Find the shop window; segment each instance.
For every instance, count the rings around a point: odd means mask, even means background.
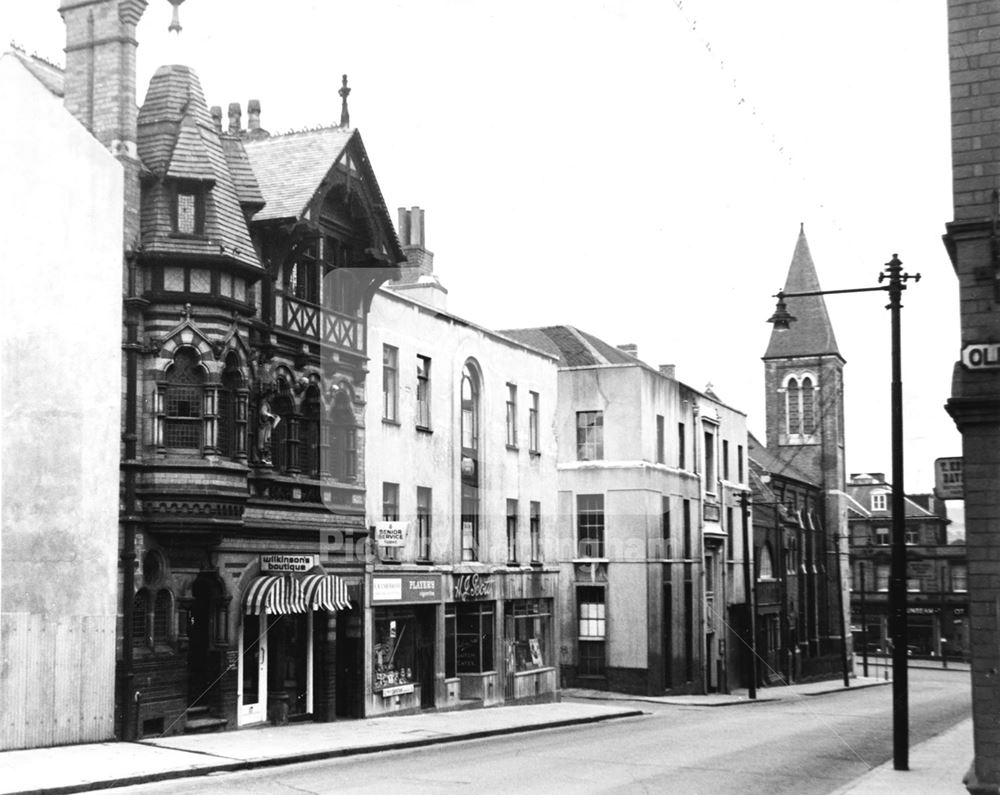
[[[415,670],[417,662],[417,643],[421,628],[413,612],[405,610],[376,608],[374,612],[373,631],[373,689],[378,692],[387,687],[416,683],[418,674]]]
[[[508,382],[506,386],[507,391],[506,400],[506,443],[508,447],[516,447],[517,443],[517,386]]]
[[[430,399],[430,386],[431,358],[424,356],[417,355],[417,390],[416,394],[417,404],[417,419],[416,424],[418,428],[427,429],[431,428]]]
[[[523,671],[541,668],[552,665],[549,642],[551,627],[551,600],[515,600],[504,603],[507,671]]]
[[[203,442],[203,417],[202,410],[205,374],[198,353],[190,347],[182,347],[177,352],[167,372],[164,397],[163,444],[166,448],[201,449]]]
[[[604,454],[603,447],[603,411],[584,411],[577,413],[576,439],[577,443],[577,459],[584,461],[603,459]]]
[[[578,645],[579,665],[578,672],[580,676],[605,676],[606,658],[605,643],[606,631],[605,590],[599,587],[579,587],[577,591],[578,617]]]
[[[479,673],[494,670],[493,652],[494,646],[494,604],[490,602],[475,602],[450,605],[446,609],[453,618],[453,631],[449,630],[446,636],[446,654],[450,659],[446,663],[446,672],[451,671],[450,675],[465,673]]]
[[[383,397],[383,420],[391,422],[398,422],[398,349],[388,345],[383,345],[383,381],[382,385]]]
[[[602,558],[604,554],[604,495],[597,495],[577,495],[577,514],[578,556],[585,558],[591,557]]]

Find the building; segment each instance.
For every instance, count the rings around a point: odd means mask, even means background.
[[[968,556],[970,622],[973,629],[971,668],[972,672],[974,761],[965,782],[971,793],[1000,793],[1000,724],[995,720],[1000,708],[1000,631],[996,602],[1000,587],[1000,437],[1000,372],[996,345],[1000,339],[1000,257],[997,234],[997,164],[1000,159],[1000,121],[993,112],[1000,102],[1000,89],[992,72],[1000,47],[1000,1],[948,0],[953,180],[953,220],[947,224],[944,242],[959,282],[961,362],[956,363],[947,409],[962,435],[965,485],[966,547]]]
[[[401,279],[374,295],[368,325],[369,352],[383,363],[367,376],[371,392],[366,405],[366,448],[367,516],[374,527],[375,553],[368,575],[371,579],[366,608],[365,715],[422,708],[554,699],[558,684],[557,560],[554,556],[556,481],[555,423],[557,359],[446,312],[446,291],[433,274],[433,255],[425,247],[424,211],[400,209],[399,229],[409,261]]]
[[[637,358],[635,346],[614,347],[569,325],[502,332],[513,338],[559,357],[556,435],[558,442],[558,526],[561,602],[561,667],[564,685],[643,693],[726,691],[744,681],[740,635],[746,623],[740,495],[747,487],[745,414],[726,405],[709,391],[699,392],[675,380],[672,365],[654,369]]]
[[[851,643],[846,631],[849,603],[847,528],[844,445],[843,360],[821,295],[787,298],[788,311],[797,319],[788,330],[773,330],[765,354],[766,447],[752,437],[750,455],[757,478],[752,499],[757,585],[758,648],[769,664],[761,674],[765,681],[827,677],[846,672]],[[801,227],[783,289],[787,293],[820,291],[821,287],[804,231]]]
[[[4,267],[0,268],[0,407],[0,477],[2,484],[0,525],[0,750],[108,740],[114,735],[114,699],[118,492],[118,441],[121,332],[122,168],[119,162],[66,112],[61,103],[62,75],[56,67],[17,50],[0,56],[0,98],[20,119],[0,133],[4,154],[0,161],[0,177],[7,190]]]
[[[119,160],[123,176],[124,235],[115,239],[124,307],[123,417],[122,421],[117,730],[122,738],[300,719],[326,720],[364,715],[365,559],[342,551],[367,545],[363,449],[368,306],[378,286],[405,260],[360,135],[349,123],[345,77],[338,125],[273,137],[260,126],[260,104],[251,100],[244,130],[239,105],[231,105],[225,130],[220,108],[208,109],[194,70],[181,64],[158,69],[139,109],[135,105],[135,27],[145,10],[146,0],[97,0],[62,4],[67,36],[64,101],[67,110]]]
[[[969,653],[968,586],[967,558],[964,543],[949,543],[947,527],[949,522],[943,502],[928,494],[906,496],[905,538],[907,549],[907,598],[908,648],[912,656],[967,658]],[[851,609],[855,649],[885,653],[891,647],[889,625],[890,540],[892,523],[891,487],[882,473],[853,474],[848,482],[852,580]]]

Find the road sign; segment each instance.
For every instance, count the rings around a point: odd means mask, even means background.
[[[964,499],[964,482],[963,461],[962,457],[949,457],[935,459],[935,496],[940,500]]]

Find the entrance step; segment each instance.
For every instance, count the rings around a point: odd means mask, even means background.
[[[228,723],[228,719],[212,716],[209,712],[208,706],[197,706],[187,709],[184,733],[190,734],[197,733],[205,733],[225,730]]]

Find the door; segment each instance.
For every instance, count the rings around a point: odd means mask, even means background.
[[[259,615],[244,615],[239,645],[239,682],[238,705],[238,726],[263,722],[266,717],[267,691],[267,640],[266,625],[263,617]]]

